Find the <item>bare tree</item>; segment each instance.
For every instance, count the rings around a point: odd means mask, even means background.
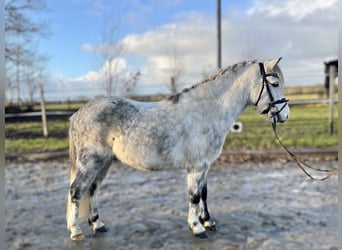
[[[172,94],[176,94],[178,90],[178,85],[180,85],[181,81],[181,79],[185,76],[186,72],[186,70],[184,62],[184,55],[179,49],[175,48],[174,48],[173,52],[169,54],[166,58],[164,63],[166,66],[166,68],[162,69],[160,75],[164,82],[168,83],[167,85]]]
[[[101,69],[100,74],[100,86],[103,87],[107,96],[110,96],[114,94],[129,95],[136,86],[141,74],[139,70],[135,73],[129,72],[127,70],[127,66],[124,58],[126,51],[124,44],[120,42],[121,38],[121,34],[119,29],[119,25],[113,22],[107,22],[102,31],[101,36],[101,40],[99,44],[94,46],[91,50],[100,58]]]
[[[38,91],[38,89],[39,85],[43,83],[46,78],[45,69],[45,65],[49,58],[47,56],[37,55],[32,55],[28,65],[24,69],[24,82],[26,85],[29,96],[29,103],[32,105],[34,102],[34,96]]]
[[[139,70],[135,73],[129,73],[128,77],[123,81],[124,87],[123,89],[124,93],[125,96],[129,96],[132,92],[133,90],[136,86],[139,79],[141,75],[140,71]]]
[[[32,20],[29,13],[46,11],[46,6],[44,0],[9,0],[5,2],[5,55],[8,80],[7,83],[11,83],[11,86],[6,86],[14,89],[17,95],[17,101],[20,106],[21,100],[21,83],[23,76],[23,68],[30,66],[30,57],[33,53],[38,54],[36,48],[33,49],[29,47],[37,37],[46,36],[48,35],[48,28],[47,24],[41,21],[37,22]]]
[[[94,52],[100,57],[102,67],[101,76],[101,84],[104,88],[107,96],[110,96],[117,91],[120,77],[122,73],[122,60],[121,60],[125,52],[125,48],[123,44],[119,42],[120,38],[120,32],[118,26],[112,22],[108,22],[104,27],[101,35],[101,39],[100,44],[96,47]]]

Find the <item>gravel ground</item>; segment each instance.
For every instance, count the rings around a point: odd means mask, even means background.
[[[217,223],[218,231],[209,233],[209,239],[198,239],[192,236],[187,225],[187,214],[186,175],[184,171],[143,172],[127,167],[115,162],[101,188],[99,203],[100,216],[109,228],[109,232],[99,235],[93,236],[90,228],[83,219],[81,225],[86,237],[83,242],[72,242],[66,229],[65,217],[68,180],[68,163],[64,161],[47,161],[31,163],[27,162],[18,163],[8,162],[6,168],[6,242],[9,249],[180,249],[320,249],[337,249],[337,175],[325,181],[312,182],[292,163],[272,162],[256,163],[250,162],[235,164],[217,164],[212,167],[208,176],[208,203],[211,214]],[[337,167],[337,161],[314,163],[320,167]]]

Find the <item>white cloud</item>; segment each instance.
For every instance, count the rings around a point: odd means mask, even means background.
[[[261,18],[255,6],[255,11],[246,16],[240,15],[224,15],[222,25],[223,39],[222,43],[223,51],[222,57],[224,67],[238,61],[255,57],[262,59],[276,58],[283,55],[284,59],[281,64],[288,84],[313,84],[323,81],[323,62],[327,57],[337,55],[337,21],[333,18],[326,18],[326,14],[334,13],[334,1],[328,1],[329,5],[315,0],[312,5],[305,0],[308,11],[304,15],[311,15],[312,19],[326,21],[319,23],[312,20],[300,22],[296,20],[292,21],[280,14]],[[156,84],[162,80],[158,75],[163,68],[167,67],[165,58],[175,47],[183,52],[187,76],[182,80],[188,84],[192,84],[200,79],[205,68],[215,68],[216,62],[216,43],[215,18],[198,13],[190,13],[186,18],[176,23],[171,23],[145,33],[126,36],[123,41],[126,46],[130,56],[138,56],[146,58],[144,66],[146,70],[145,78],[147,82]],[[293,15],[296,8],[294,0],[282,2],[277,1],[280,5],[284,5],[287,12]],[[297,9],[302,9],[302,5],[298,4]]]
[[[94,45],[93,45],[89,43],[85,43],[81,45],[81,50],[85,52],[94,52]]]
[[[316,12],[321,10],[325,10],[330,8],[337,4],[338,0],[289,0],[285,1],[271,0],[266,0],[262,1],[258,1],[246,12],[251,15],[255,14],[260,15],[265,15],[269,17],[284,16],[288,16],[296,20],[300,20]]]
[[[163,72],[170,67],[170,57],[173,57],[174,51],[178,51],[181,56],[182,64],[186,65],[186,76],[181,80],[185,84],[193,84],[201,79],[201,75],[204,68],[215,63],[215,22],[212,18],[199,13],[191,12],[184,20],[172,23],[166,24],[155,29],[141,34],[134,34],[126,36],[122,41],[127,51],[128,56],[132,57],[136,56],[145,58],[142,71],[142,84],[151,85],[155,84],[166,85],[165,76],[162,76]]]
[[[222,54],[223,66],[227,66],[241,60],[254,58],[261,59],[284,57],[281,63],[287,85],[315,84],[324,80],[323,67],[323,61],[332,55],[337,57],[337,13],[335,9],[337,0],[306,0],[302,1],[290,0],[284,1],[266,0],[257,2],[249,8],[248,13],[223,13],[222,22],[222,29],[223,37],[222,44],[223,50]],[[128,73],[131,61],[138,62],[133,67],[140,70],[142,74],[137,86],[165,86],[165,78],[160,75],[170,66],[167,59],[176,48],[183,54],[182,58],[186,74],[182,79],[182,84],[191,85],[201,80],[204,71],[216,68],[216,20],[214,16],[210,16],[197,12],[182,13],[177,16],[177,21],[171,22],[140,34],[130,34],[123,38],[120,44],[124,44],[127,60],[124,68]],[[78,80],[95,81],[103,69],[96,72],[90,72]],[[84,51],[91,52],[109,47],[105,45],[99,46],[85,44],[81,47]]]
[[[96,71],[91,71],[86,74],[82,76],[71,79],[71,81],[76,82],[89,82],[94,84],[98,84],[99,82],[103,81],[103,77],[109,72],[110,72],[114,75],[118,75],[123,74],[127,71],[127,63],[125,59],[123,58],[115,58],[110,61],[105,61],[100,70]]]

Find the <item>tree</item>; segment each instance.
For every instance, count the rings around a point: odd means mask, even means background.
[[[6,91],[6,93],[11,93],[16,92],[17,102],[20,105],[22,97],[21,94],[21,86],[22,78],[28,78],[24,76],[24,69],[28,69],[32,63],[32,55],[38,54],[37,50],[31,46],[38,37],[47,36],[48,34],[48,27],[46,23],[39,21],[33,21],[30,15],[35,12],[38,13],[46,10],[47,8],[43,0],[7,0],[5,4],[5,56],[7,72],[7,88],[12,87],[11,91]]]
[[[94,46],[90,46],[90,50],[94,52],[100,59],[100,61],[102,68],[100,72],[100,84],[104,89],[107,96],[112,96],[113,94],[117,94],[126,95],[130,94],[135,87],[141,75],[139,70],[135,73],[127,72],[127,66],[124,57],[126,50],[124,44],[120,42],[121,38],[119,28],[119,26],[113,22],[107,22],[102,31],[100,44]]]
[[[119,78],[122,73],[122,62],[121,58],[124,54],[125,48],[123,44],[118,42],[120,38],[119,30],[117,25],[112,22],[110,22],[105,25],[101,35],[101,44],[97,47],[96,52],[101,59],[102,66],[101,79],[103,85],[107,96],[110,96],[117,91],[118,86],[119,82]]]
[[[161,78],[162,78],[164,82],[168,83],[167,86],[169,89],[172,95],[176,94],[178,91],[178,85],[180,85],[181,78],[185,76],[186,71],[184,61],[184,55],[179,49],[175,48],[174,48],[173,52],[168,55],[163,63],[167,66],[165,68],[161,70]]]
[[[139,79],[141,75],[140,71],[139,70],[135,73],[129,73],[127,79],[123,81],[124,85],[123,91],[125,96],[127,96],[131,94],[133,90],[136,86]]]
[[[32,55],[28,65],[23,69],[23,80],[27,88],[27,89],[29,96],[29,103],[32,105],[34,102],[34,96],[37,91],[39,87],[44,81],[45,78],[46,80],[45,71],[45,65],[48,60],[48,56],[36,55]]]

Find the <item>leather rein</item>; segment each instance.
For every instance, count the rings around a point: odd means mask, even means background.
[[[300,169],[312,180],[325,180],[336,174],[337,174],[337,169],[321,169],[315,168],[302,161],[298,159],[296,155],[285,146],[280,139],[277,132],[276,125],[276,118],[280,112],[284,109],[288,102],[288,99],[282,98],[275,101],[270,89],[270,85],[275,85],[271,83],[267,80],[268,76],[278,77],[277,73],[267,73],[266,75],[265,69],[263,63],[259,63],[260,73],[263,78],[263,85],[256,103],[254,104],[257,106],[261,98],[261,97],[266,85],[266,87],[270,100],[269,108],[262,112],[267,113],[278,104],[284,103],[280,110],[272,112],[272,128],[275,136],[278,142],[295,162]],[[328,173],[324,177],[318,178],[313,176],[308,172],[306,168],[319,172],[323,172]]]

